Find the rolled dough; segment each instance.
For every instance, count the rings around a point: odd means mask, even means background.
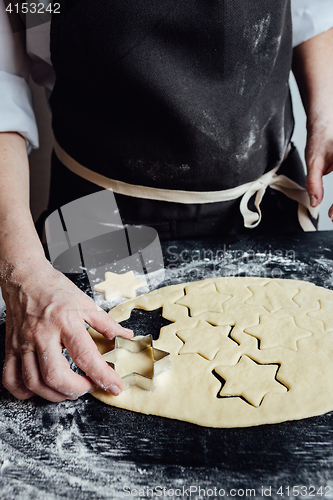
[[[163,307],[163,317],[173,322],[161,329],[159,338],[153,346],[171,353],[171,368],[156,377],[157,389],[152,393],[136,387],[131,387],[116,397],[99,389],[92,394],[104,403],[135,411],[182,420],[205,426],[218,427],[240,427],[274,423],[317,415],[333,410],[333,292],[304,281],[244,277],[222,277],[162,288],[119,304],[108,313],[118,322],[129,318],[133,309],[138,308],[150,311]],[[91,328],[91,334],[101,352],[105,353],[112,348],[111,343]]]

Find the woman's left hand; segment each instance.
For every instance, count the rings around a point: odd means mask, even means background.
[[[307,180],[306,187],[310,198],[310,202],[313,207],[318,206],[323,199],[324,194],[323,181],[323,176],[328,174],[333,171],[333,115],[325,118],[322,113],[317,119],[312,122],[308,118],[308,130],[307,143],[305,152],[305,156],[307,167]],[[333,221],[333,203],[329,210],[329,216]]]
[[[322,177],[333,171],[333,51],[333,28],[332,28],[302,43],[294,48],[292,68],[300,91],[307,118],[307,142],[305,156],[308,171],[307,178],[307,189],[311,204],[314,208],[321,203],[324,194]],[[329,215],[333,221],[333,204],[329,211]]]

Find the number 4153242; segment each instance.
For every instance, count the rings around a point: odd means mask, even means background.
[[[12,13],[24,14],[31,13],[31,14],[36,13],[42,14],[45,13],[60,13],[60,3],[54,3],[50,2],[46,7],[43,3],[37,3],[24,2],[20,3],[14,3],[16,4],[9,3],[6,9],[7,12]]]
[[[330,486],[321,487],[307,486],[284,486],[286,487],[281,486],[277,491],[277,495],[289,497],[313,497],[317,498],[322,496],[323,497],[330,497],[332,489]]]

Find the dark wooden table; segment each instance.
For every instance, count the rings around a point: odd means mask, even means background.
[[[74,402],[49,403],[37,397],[25,402],[17,401],[2,388],[0,392],[0,499],[5,500],[66,498],[70,499],[139,498],[202,498],[243,497],[296,498],[298,490],[301,498],[328,498],[333,495],[333,413],[298,421],[240,429],[211,429],[173,420],[138,414],[104,405],[89,395]],[[222,240],[168,242],[163,245],[167,275],[166,284],[199,279],[216,275],[256,275],[307,280],[328,288],[333,288],[333,231],[295,236],[235,237]],[[1,361],[3,365],[4,337],[4,323],[0,327]],[[80,286],[86,287],[81,279]]]

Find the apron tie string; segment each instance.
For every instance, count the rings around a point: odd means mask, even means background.
[[[317,229],[308,217],[308,210],[313,218],[317,218],[319,209],[311,207],[308,195],[304,188],[284,175],[277,175],[276,173],[281,164],[254,181],[243,184],[230,189],[218,191],[189,191],[164,189],[130,184],[125,182],[112,179],[91,170],[82,165],[64,151],[60,145],[55,141],[54,150],[61,163],[74,173],[90,182],[119,194],[140,198],[187,204],[197,204],[221,202],[234,200],[241,197],[240,204],[240,211],[244,220],[244,226],[248,228],[255,228],[260,222],[262,217],[260,204],[268,186],[281,192],[291,199],[298,201],[298,218],[303,231],[313,231]],[[255,196],[254,204],[257,212],[250,210],[248,206],[251,196]],[[284,157],[286,158],[291,148],[289,144]]]
[[[262,200],[268,186],[273,189],[277,190],[281,192],[291,199],[298,202],[298,217],[300,225],[304,231],[315,231],[316,229],[314,225],[309,218],[307,212],[308,211],[315,220],[318,216],[318,208],[311,207],[309,197],[306,190],[294,181],[283,175],[277,175],[276,173],[280,165],[265,174],[252,184],[242,196],[240,204],[240,210],[244,220],[244,226],[248,228],[254,228],[259,225],[262,217],[260,206]],[[252,196],[255,196],[254,203],[257,212],[250,210],[248,204]]]

